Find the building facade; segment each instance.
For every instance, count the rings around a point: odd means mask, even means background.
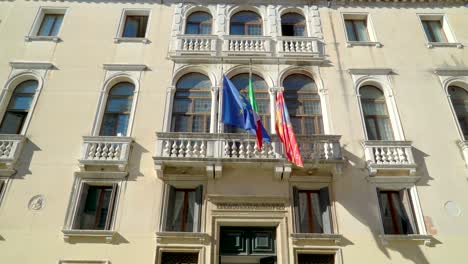
[[[464,246],[468,241],[467,209],[468,118],[468,2],[459,0],[433,1],[207,1],[16,1],[0,2],[0,82],[3,87],[0,97],[0,255],[3,263],[113,263],[216,264],[405,263],[464,263]],[[222,123],[223,75],[230,79],[242,95],[248,96],[249,79],[253,83],[261,120],[272,139],[259,150],[255,136]],[[280,91],[284,96],[304,162],[303,168],[290,164],[275,129],[275,101]]]

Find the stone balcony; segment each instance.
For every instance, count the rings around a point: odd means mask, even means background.
[[[318,38],[304,37],[282,37],[254,36],[239,36],[229,35],[225,36],[207,35],[178,35],[175,46],[171,49],[170,56],[173,59],[179,61],[202,60],[215,60],[223,58],[227,61],[234,61],[249,60],[254,57],[257,60],[279,60],[306,61],[322,61],[324,58],[324,46],[322,41]]]
[[[131,137],[103,136],[85,136],[83,139],[83,143],[81,157],[79,163],[81,171],[93,171],[126,172],[129,158],[130,151],[133,140]]]
[[[278,137],[272,135],[272,144],[265,143],[261,151],[257,147],[256,138],[248,134],[226,133],[189,133],[157,132],[157,140],[156,153],[154,160],[158,176],[162,178],[168,175],[184,174],[190,170],[190,174],[206,174],[210,177],[217,178],[221,177],[223,167],[235,166],[235,164],[242,164],[246,167],[253,166],[269,167],[273,169],[276,178],[288,178],[293,166],[288,162]],[[334,173],[342,163],[341,149],[339,141],[340,136],[328,135],[313,135],[304,137],[298,136],[297,138],[303,157],[305,170],[319,169]]]
[[[412,148],[412,141],[364,141],[363,144],[367,166],[370,176],[414,176],[416,172],[416,166],[413,155]]]
[[[0,134],[0,176],[12,176],[16,171],[15,165],[19,158],[26,138],[22,135],[10,134]]]

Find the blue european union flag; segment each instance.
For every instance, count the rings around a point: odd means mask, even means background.
[[[223,123],[227,125],[244,129],[251,132],[252,134],[256,135],[256,124],[252,108],[249,101],[243,96],[239,92],[231,81],[224,76],[223,77],[223,111],[222,115]]]

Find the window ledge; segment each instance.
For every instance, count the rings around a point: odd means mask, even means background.
[[[60,37],[56,36],[25,36],[25,41],[29,42],[36,41],[48,41],[55,42],[57,43],[62,41],[62,39]]]
[[[378,48],[381,48],[382,46],[383,45],[379,42],[361,41],[347,41],[346,47],[361,46],[374,46]]]
[[[136,38],[120,37],[116,37],[118,38],[114,38],[114,43],[140,43],[149,44],[150,42],[151,41],[147,38]]]
[[[162,232],[157,232],[156,235],[158,243],[183,243],[181,244],[191,243],[202,244],[206,242],[209,242],[209,236],[207,233],[191,232],[175,232],[166,231]]]
[[[383,244],[385,244],[385,245],[389,243],[403,241],[419,243],[422,243],[427,246],[431,244],[433,237],[430,235],[413,234],[403,235],[398,235],[387,234],[383,235],[380,235]]]
[[[293,242],[297,244],[302,243],[315,242],[319,241],[324,242],[332,242],[336,244],[340,243],[343,237],[341,234],[334,234],[314,233],[292,233],[291,236]]]
[[[455,43],[443,42],[429,42],[427,43],[426,44],[427,48],[442,47],[455,47],[460,49],[463,48],[463,44],[462,43],[458,43],[454,42]]]
[[[118,234],[117,231],[111,230],[61,230],[64,235],[64,240],[68,242],[72,239],[77,238],[101,238],[105,239],[106,243],[111,243],[117,234]]]

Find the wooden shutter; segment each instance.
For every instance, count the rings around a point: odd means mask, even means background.
[[[83,183],[81,187],[81,190],[77,198],[77,205],[74,214],[71,216],[73,217],[72,222],[71,228],[74,229],[80,229],[81,225],[81,217],[83,213],[86,201],[88,194],[89,185],[87,183]]]
[[[295,231],[296,233],[300,233],[301,231],[300,222],[299,203],[299,189],[298,191],[297,187],[293,187],[293,210],[295,227]]]
[[[332,223],[331,218],[331,207],[330,203],[328,187],[327,187],[319,189],[319,193],[320,205],[320,209],[322,216],[323,229],[323,233],[329,234],[333,233]]]
[[[166,205],[167,207],[165,219],[166,219],[165,226],[165,230],[163,231],[172,231],[171,225],[175,202],[176,189],[173,186],[169,185],[169,192],[168,199]]]
[[[118,184],[117,183],[113,183],[112,186],[112,190],[109,202],[108,210],[105,227],[105,230],[112,230],[113,219],[114,213],[114,209],[116,201],[117,192],[118,188]]]
[[[195,200],[194,211],[194,215],[193,232],[200,232],[201,228],[201,217],[202,213],[203,197],[203,185],[201,185],[197,187],[195,191]]]
[[[407,220],[409,224],[408,233],[406,234],[413,234],[417,233],[417,227],[415,221],[413,206],[410,197],[409,189],[407,188],[406,188],[398,192],[401,200],[402,208],[402,209],[406,214]]]

